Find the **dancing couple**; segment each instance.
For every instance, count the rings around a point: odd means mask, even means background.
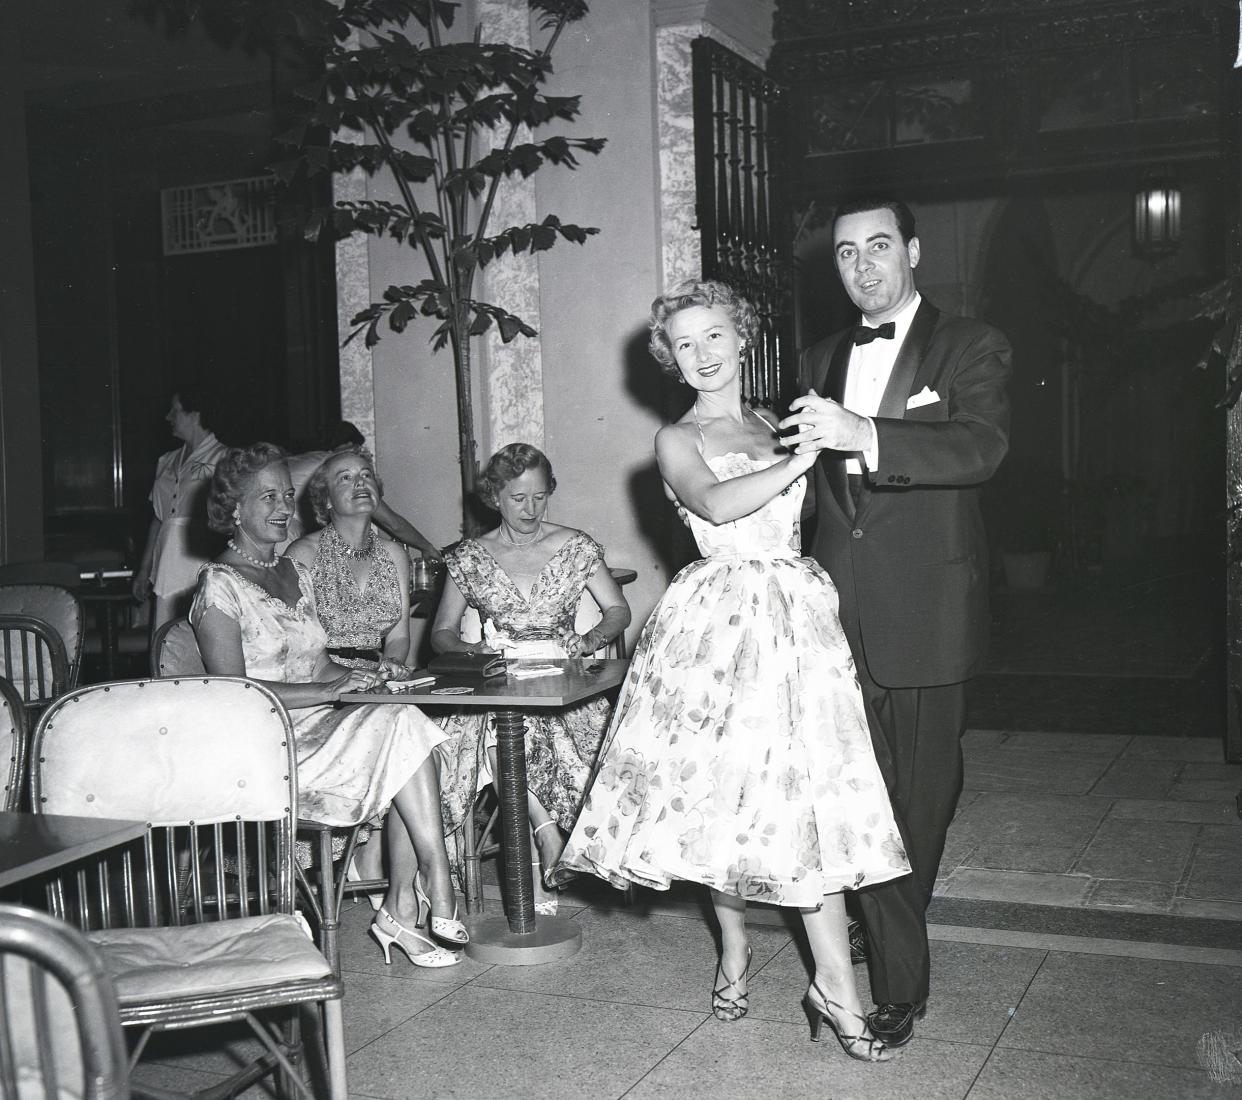
[[[704,554],[675,577],[644,628],[605,739],[593,784],[556,870],[560,880],[587,871],[619,887],[634,883],[665,890],[674,879],[707,885],[721,932],[721,954],[710,1000],[716,1018],[734,1022],[747,1014],[750,953],[744,918],[748,899],[799,909],[816,969],[804,999],[815,1040],[826,1021],[850,1057],[882,1062],[909,1039],[926,1003],[930,975],[924,914],[960,786],[963,683],[981,663],[986,634],[986,556],[976,494],[1007,450],[1009,345],[982,322],[942,315],[917,294],[913,277],[920,247],[908,208],[879,198],[841,207],[834,223],[834,252],[844,286],[863,314],[861,324],[810,349],[803,357],[805,393],[781,422],[742,399],[742,365],[759,332],[753,307],[721,282],[684,283],[652,304],[650,349],[657,360],[696,393],[691,409],[656,435],[655,451],[665,488]],[[866,923],[875,1011],[864,1013],[853,977],[844,892],[854,892]],[[801,557],[800,513],[808,475],[813,472],[818,518],[812,558]]]

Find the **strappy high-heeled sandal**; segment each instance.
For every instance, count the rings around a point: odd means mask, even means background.
[[[423,968],[441,968],[456,965],[461,962],[461,954],[435,945],[432,941],[417,931],[407,928],[398,921],[382,906],[370,927],[370,931],[383,950],[386,965],[391,965],[390,950],[393,945],[405,953],[412,964]],[[389,927],[381,927],[381,921]],[[425,944],[426,950],[418,950]]]
[[[829,998],[817,981],[813,981],[804,998],[804,1006],[810,1019],[812,1042],[819,1042],[822,1024],[827,1022],[845,1053],[852,1058],[866,1062],[885,1062],[891,1060],[892,1054],[886,1044],[869,1033],[866,1017],[852,1011]],[[863,1029],[857,1034],[846,1034],[832,1012],[833,1008],[861,1023]]]
[[[739,990],[740,983],[747,977],[752,958],[751,949],[748,945],[746,965],[742,973],[735,978],[729,978],[723,970],[723,955],[718,965],[717,974],[719,978],[724,979],[724,983],[713,988],[712,993],[712,1012],[716,1018],[726,1022],[734,1022],[741,1019],[747,1014],[749,1005],[748,991],[739,991],[736,996],[730,997],[725,995],[731,990]]]
[[[459,920],[456,899],[454,898],[453,918],[443,918],[432,915],[430,899],[422,887],[419,877],[416,873],[413,884],[418,906],[417,922],[420,927],[428,920],[432,935],[450,943],[463,945],[469,942],[469,934],[463,923]]]
[[[541,859],[532,865],[539,869],[540,877],[545,889],[550,891],[562,889],[562,885],[554,881],[550,877],[560,857],[559,852],[557,858],[551,861],[551,866],[544,868]],[[558,830],[559,837],[559,827],[555,820],[549,819],[534,829],[533,834],[537,841],[539,833],[550,827]],[[564,839],[562,838],[561,852],[564,850]]]

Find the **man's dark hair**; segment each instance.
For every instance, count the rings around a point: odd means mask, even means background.
[[[349,421],[343,420],[337,420],[322,427],[317,437],[318,449],[332,451],[345,446],[361,447],[365,445],[364,437],[357,427]]]
[[[887,196],[873,195],[863,195],[846,200],[839,204],[834,214],[833,225],[834,237],[836,225],[840,219],[848,215],[888,208],[894,214],[903,242],[907,244],[916,235],[915,218],[909,207],[899,200]]]

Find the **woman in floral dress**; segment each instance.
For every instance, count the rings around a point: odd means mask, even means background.
[[[747,899],[800,908],[816,966],[805,1000],[816,1039],[826,1019],[849,1056],[868,1061],[886,1060],[890,1052],[869,1032],[852,976],[843,893],[910,872],[872,745],[851,655],[838,619],[836,590],[819,564],[800,556],[800,508],[813,455],[792,455],[782,446],[771,421],[743,403],[739,370],[746,347],[756,339],[757,321],[753,308],[723,283],[684,283],[653,303],[651,351],[697,394],[691,410],[656,435],[656,455],[666,487],[704,556],[676,576],[643,629],[600,758],[598,772],[563,854],[557,877],[584,870],[620,887],[632,882],[663,890],[675,879],[708,885],[721,931],[722,952],[712,995],[713,1013],[726,1022],[744,1017],[748,1007],[746,980],[750,959],[744,919]]]
[[[604,549],[586,533],[545,520],[556,482],[548,459],[535,447],[517,442],[497,451],[481,474],[480,493],[500,514],[500,526],[478,537],[465,539],[446,557],[448,575],[430,639],[437,652],[500,653],[517,657],[576,657],[603,648],[623,631],[631,619],[628,605],[604,560]],[[596,699],[554,714],[526,717],[527,776],[530,793],[528,808],[542,872],[550,872],[564,847],[561,831],[573,827],[611,711],[607,700]],[[444,820],[460,868],[462,824],[473,808],[476,792],[494,773],[493,715],[470,710],[447,718],[444,729],[449,739],[438,748]],[[583,635],[575,631],[575,617],[584,590],[590,593],[601,611],[601,620]],[[484,631],[481,641],[464,642],[460,625],[467,606],[476,609]],[[545,892],[536,902],[537,912],[555,913],[556,892]]]

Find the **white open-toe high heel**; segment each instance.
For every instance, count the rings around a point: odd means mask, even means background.
[[[461,954],[438,946],[420,932],[406,927],[396,920],[385,908],[381,907],[375,919],[370,926],[370,931],[383,950],[386,965],[391,965],[390,950],[393,945],[405,953],[412,964],[423,968],[441,968],[455,965],[461,962]],[[427,950],[418,950],[425,946]]]
[[[432,915],[430,899],[423,889],[418,875],[416,873],[413,884],[418,905],[418,923],[420,927],[427,921],[433,935],[446,942],[463,945],[469,942],[469,934],[463,923],[459,920],[456,899],[454,898],[453,918],[445,918]]]

